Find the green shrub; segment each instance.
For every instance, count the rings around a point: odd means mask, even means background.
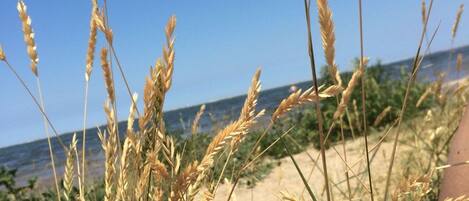
[[[368,67],[366,77],[366,118],[368,127],[371,127],[376,118],[386,107],[391,106],[391,112],[386,115],[376,129],[391,123],[396,119],[401,108],[407,85],[407,80],[408,76],[402,67],[400,74],[400,78],[393,77],[393,72],[383,67],[379,61],[378,63],[372,66]],[[278,133],[270,136],[278,136],[288,129],[288,125],[295,125],[291,132],[290,136],[300,143],[300,145],[305,146],[311,143],[317,148],[319,148],[319,136],[317,133],[317,119],[315,110],[313,106],[305,106],[298,109],[282,119],[278,126],[274,127],[272,133]],[[362,112],[361,97],[361,82],[353,92],[350,99],[349,106],[350,122],[348,117],[344,114],[343,123],[344,135],[349,139],[352,135],[352,128],[357,136],[361,135],[363,117],[361,116]],[[411,87],[409,95],[409,101],[404,118],[408,119],[414,117],[419,114],[419,111],[425,110],[433,105],[433,101],[425,101],[418,109],[415,105],[418,100],[430,84],[422,82],[417,82]],[[332,117],[337,108],[338,99],[334,98],[330,98],[321,101],[321,108],[324,119],[324,132],[327,133],[329,127],[333,124]],[[339,126],[335,126],[328,139],[326,146],[327,147],[341,139]],[[285,156],[282,146],[275,146],[269,151],[269,155],[278,158]],[[331,84],[326,70],[322,70],[322,84]],[[352,73],[349,72],[341,74],[345,87],[351,77]],[[291,146],[293,153],[301,152],[297,146]],[[353,101],[356,101],[356,106],[357,112],[354,111]],[[265,144],[271,143],[274,139],[267,139]],[[359,60],[355,60],[356,67]],[[350,123],[353,127],[349,127]]]
[[[33,192],[37,179],[33,178],[28,181],[27,185],[23,186],[17,186],[15,179],[17,171],[16,169],[10,170],[4,167],[0,167],[0,200],[12,201],[15,200],[32,200],[30,201],[40,200]]]

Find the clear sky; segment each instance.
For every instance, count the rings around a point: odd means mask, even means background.
[[[171,14],[177,15],[176,42],[176,56],[173,86],[167,97],[165,108],[167,110],[215,100],[244,93],[257,66],[262,66],[263,89],[270,88],[310,79],[306,46],[306,35],[303,0],[210,0],[200,1],[178,0],[144,0],[136,1],[108,0],[110,23],[113,30],[116,50],[133,90],[142,95],[143,82],[149,68],[160,55],[164,39],[164,25]],[[51,119],[60,132],[67,132],[79,129],[82,125],[83,89],[85,65],[85,56],[88,38],[91,3],[86,0],[54,0],[40,1],[26,0],[33,27],[35,31],[40,62],[38,68],[45,94],[46,108]],[[421,28],[421,0],[363,0],[365,54],[375,60],[380,58],[384,63],[411,57],[415,52]],[[0,62],[0,129],[0,147],[45,138],[40,114],[32,101],[4,65]],[[330,0],[336,27],[336,43],[337,61],[341,71],[350,70],[350,61],[359,55],[358,10],[356,0]],[[16,8],[17,0],[2,0],[0,8],[0,40],[10,61],[35,91],[35,81],[30,69]],[[441,27],[431,50],[442,50],[450,47],[450,30],[459,4],[469,2],[469,0],[435,0],[430,27],[432,31],[441,20]],[[106,98],[99,61],[95,67],[91,78],[90,89],[88,125],[94,126],[104,123],[105,119],[102,107]],[[127,116],[130,100],[120,77],[115,75],[118,100],[118,115],[123,119]],[[313,4],[312,11],[315,52],[318,65],[323,65],[324,61],[318,31],[316,8]],[[463,14],[456,45],[469,44],[469,15]],[[101,37],[97,46],[98,50],[104,45]]]

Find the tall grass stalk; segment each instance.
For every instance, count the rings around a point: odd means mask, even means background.
[[[31,68],[32,72],[36,79],[37,91],[39,95],[39,105],[42,111],[45,113],[45,107],[41,84],[40,79],[38,72],[37,66],[39,61],[38,54],[36,48],[35,38],[35,34],[31,25],[31,19],[27,12],[27,7],[24,2],[21,0],[17,4],[17,8],[20,20],[22,24],[22,30],[24,37],[24,41],[26,45],[27,51],[30,60]],[[47,137],[48,144],[49,148],[49,152],[51,160],[53,173],[57,194],[57,199],[60,201],[60,194],[55,163],[53,149],[51,142],[48,123],[44,115],[43,116],[44,130]]]
[[[86,136],[87,122],[88,102],[89,80],[90,80],[93,67],[95,48],[97,36],[97,26],[93,16],[97,14],[98,10],[97,0],[91,0],[92,4],[92,7],[90,19],[90,33],[88,41],[88,45],[86,59],[85,77],[84,92],[83,118],[82,141],[82,158],[81,177],[82,185],[79,186],[80,192],[80,197],[83,198],[84,190],[85,192],[84,185],[86,184],[85,180],[86,176]],[[76,161],[79,161],[78,157]]]
[[[212,191],[210,192],[215,196],[218,189],[220,183],[224,176],[225,171],[230,160],[233,155],[234,152],[231,146],[229,149],[228,155],[225,161],[221,171],[215,184]]]
[[[132,103],[136,105],[136,104],[132,97],[133,97],[132,90],[125,75],[124,71],[118,56],[114,47],[113,34],[112,30],[109,25],[108,9],[107,4],[107,0],[104,0],[104,7],[101,20],[100,22],[102,26],[98,26],[100,30],[104,33],[106,41],[108,46],[109,52],[109,62],[112,68],[113,59],[115,59],[118,69],[123,80],[129,97],[130,97]],[[137,107],[136,109],[137,115],[140,116],[140,113]]]
[[[79,194],[77,199],[79,199],[81,201],[85,201],[84,194],[84,185],[82,181],[82,175],[83,173],[80,164],[78,149],[75,146],[73,150],[73,151],[75,155],[77,171],[78,182],[78,186]],[[77,133],[73,134],[76,135],[76,134]]]
[[[102,30],[105,36],[105,38],[107,42],[107,50],[110,50],[106,55],[110,71],[109,70],[110,76],[110,80],[113,84],[115,80],[114,77],[114,69],[112,53],[113,33],[109,25],[109,18],[108,13],[109,13],[107,0],[104,0],[103,3],[103,23]],[[115,97],[109,101],[111,101],[111,107],[113,107],[115,121],[118,122],[117,115],[118,117],[117,110],[117,102],[116,97]],[[135,105],[132,94],[129,87],[127,86],[127,82],[125,82],[127,87],[129,96],[133,104]],[[117,142],[121,142],[120,135],[116,133]],[[120,152],[122,148],[123,147],[119,146],[118,145],[117,149],[118,156]],[[116,123],[115,128],[118,133],[119,130],[119,125],[120,124]],[[106,59],[102,56],[101,60]],[[115,96],[115,92],[112,88],[114,95]],[[137,113],[138,115],[138,111],[137,109]]]
[[[129,95],[133,104],[136,104],[134,100],[132,98],[132,91],[126,77],[122,66],[120,62],[118,57],[117,56],[113,43],[108,41],[109,42],[109,46],[111,51],[110,52],[115,60],[118,67],[118,69],[126,87],[128,95]],[[136,112],[138,116],[140,116],[140,112],[139,112],[138,108],[136,108]]]
[[[47,125],[49,125],[55,134],[58,135],[57,131],[50,121],[41,104],[38,100],[33,94],[29,87],[28,87],[26,83],[17,72],[13,66],[9,63],[7,59],[2,60],[4,61],[8,68],[14,75],[28,94],[32,99],[35,104],[38,108],[41,114],[45,120],[43,121],[46,121]],[[58,186],[57,173],[55,167],[55,163],[53,151],[51,143],[51,139],[49,134],[47,133],[46,133],[48,143],[49,153],[49,154],[51,161],[55,185],[56,190],[59,196],[60,196],[59,185]],[[57,138],[58,142],[61,144],[63,149],[66,150],[66,148],[60,138]]]
[[[411,72],[409,75],[408,82],[403,101],[402,107],[398,116],[396,132],[394,140],[393,145],[390,164],[387,172],[384,196],[384,200],[388,200],[390,184],[392,171],[394,165],[395,157],[397,149],[397,145],[399,138],[401,127],[402,122],[404,118],[404,114],[406,110],[407,106],[408,98],[410,91],[412,85],[416,78],[420,63],[420,54],[423,40],[426,32],[432,9],[433,4],[433,0],[430,0],[430,3],[425,23],[423,27],[415,57],[413,63]]]
[[[48,144],[49,148],[49,151],[51,162],[53,173],[55,184],[56,190],[58,194],[57,195],[57,199],[60,201],[60,194],[58,180],[57,174],[55,161],[54,157],[54,153],[51,141],[51,139],[49,131],[49,126],[45,116],[43,116],[44,130],[47,137]],[[40,80],[39,76],[36,76],[36,81],[37,89],[39,96],[40,106],[44,112],[45,113],[46,113],[45,109],[43,96],[42,93],[42,89]]]
[[[360,66],[363,70],[363,74],[361,78],[361,89],[362,103],[363,131],[365,146],[366,164],[367,166],[368,178],[370,193],[370,200],[374,201],[373,189],[370,163],[368,145],[368,134],[367,130],[368,124],[367,125],[366,106],[366,67],[364,64],[364,55],[363,32],[363,23],[362,4],[362,0],[358,0],[359,11],[359,15],[360,49]]]
[[[81,171],[82,169],[81,175],[82,181],[85,182],[86,174],[86,139],[87,121],[88,101],[89,81],[90,80],[86,80],[85,82],[84,91],[84,96],[83,115],[83,120],[82,139],[82,165],[81,163],[82,166]],[[84,190],[81,186],[80,189],[80,190]]]
[[[340,122],[340,132],[342,143],[342,151],[344,155],[345,163],[348,163],[347,156],[346,146],[346,142],[344,133],[343,122],[341,117]],[[347,169],[345,172],[347,186],[348,198],[351,201],[352,199],[351,188],[350,183],[350,179],[349,172]]]
[[[307,25],[308,41],[307,43],[308,47],[308,54],[310,59],[310,63],[312,74],[312,78],[315,94],[319,94],[315,63],[313,46],[311,29],[310,14],[310,0],[304,0],[304,4],[306,21]],[[329,179],[327,169],[327,164],[325,152],[323,126],[323,119],[321,110],[320,105],[320,99],[315,103],[317,121],[318,119],[318,127],[320,138],[322,160],[324,175],[324,179],[326,188],[327,200],[330,201],[331,199],[329,184]]]
[[[311,188],[308,183],[309,182],[305,179],[304,175],[301,170],[296,161],[289,150],[288,147],[282,139],[281,141],[285,150],[285,151],[293,163],[302,180],[302,181],[306,188],[310,196],[313,201],[317,201],[316,197],[313,192]],[[328,188],[327,186],[326,188]]]
[[[328,71],[332,80],[334,84],[342,88],[342,80],[335,61],[335,31],[334,22],[332,18],[332,11],[329,6],[327,0],[316,0],[317,4],[319,20],[322,43],[323,49]],[[340,135],[342,139],[342,145],[345,162],[347,162],[347,155],[345,139],[343,127],[343,122],[341,117],[338,122],[340,125]],[[349,175],[348,171],[346,169],[345,174],[347,182],[347,187],[349,194],[349,201],[351,198],[351,193]],[[337,108],[340,105],[339,96],[336,97]]]
[[[462,14],[464,10],[464,4],[461,4],[458,9],[457,14],[456,12],[456,17],[451,30],[451,38],[450,53],[448,59],[448,67],[447,72],[450,72],[451,68],[451,63],[453,59],[454,51],[454,44],[460,21]]]

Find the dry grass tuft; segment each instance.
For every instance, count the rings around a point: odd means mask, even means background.
[[[215,195],[211,192],[209,191],[205,191],[202,196],[202,199],[200,200],[205,201],[213,201],[215,199]]]
[[[189,190],[191,196],[195,196],[200,189],[201,182],[205,177],[208,170],[213,166],[214,162],[214,157],[223,149],[229,146],[231,146],[233,150],[238,146],[246,136],[250,128],[255,124],[257,119],[265,113],[264,109],[257,113],[255,111],[255,107],[257,102],[257,98],[260,91],[260,83],[259,79],[260,75],[260,70],[258,69],[253,77],[251,86],[248,92],[248,95],[246,99],[239,118],[234,122],[225,127],[225,128],[216,134],[212,141],[207,148],[205,154],[200,163],[197,167],[197,178],[191,186]]]
[[[238,118],[216,133],[200,160],[192,158],[188,161],[184,157],[184,152],[177,149],[177,141],[166,131],[163,111],[166,95],[171,88],[175,62],[174,35],[176,24],[176,17],[171,15],[164,29],[166,39],[161,56],[151,68],[144,86],[143,103],[144,113],[139,114],[136,94],[132,95],[113,46],[113,33],[109,26],[105,8],[99,10],[97,0],[92,0],[92,9],[86,61],[86,70],[85,101],[87,97],[87,89],[93,68],[98,30],[103,33],[109,46],[101,49],[100,57],[107,93],[107,100],[104,106],[107,123],[106,131],[98,133],[104,153],[104,200],[108,201],[145,200],[193,200],[203,187],[207,187],[202,199],[207,200],[214,200],[219,183],[223,179],[226,166],[259,119],[266,111],[256,109],[261,89],[261,69],[256,70],[249,87],[245,101]],[[281,117],[295,108],[310,103],[316,104],[317,127],[319,131],[324,180],[324,191],[329,199],[332,195],[328,192],[333,188],[340,188],[327,173],[325,147],[329,134],[339,122],[331,122],[328,134],[324,137],[322,118],[328,116],[323,113],[320,102],[324,98],[336,97],[338,105],[333,115],[333,121],[340,120],[344,157],[334,148],[347,167],[348,199],[353,199],[349,182],[356,178],[362,189],[368,193],[367,187],[354,172],[355,165],[349,166],[346,156],[346,146],[342,118],[348,107],[353,91],[360,81],[365,86],[363,78],[368,60],[363,55],[363,45],[360,1],[360,20],[361,52],[360,65],[354,72],[345,89],[335,61],[335,39],[333,15],[327,0],[316,0],[318,9],[321,38],[328,70],[334,85],[326,87],[318,87],[314,59],[310,18],[309,1],[305,0],[305,7],[308,30],[308,50],[313,76],[314,86],[304,91],[300,90],[294,92],[280,102],[267,127],[257,140],[247,158],[238,168],[237,174],[232,176],[234,182],[229,196],[231,196],[243,171],[287,133],[278,138],[263,151],[258,146],[260,141]],[[424,129],[415,129],[424,134],[414,138],[430,136],[425,141],[412,144],[419,147],[429,146],[431,151],[430,160],[438,160],[428,164],[428,169],[466,165],[468,161],[441,166],[441,160],[450,137],[453,125],[428,126],[426,119]],[[79,200],[84,201],[85,190],[80,183],[84,182],[85,162],[85,134],[83,133],[83,155],[82,173],[78,161],[77,140],[75,134],[66,152],[67,156],[65,167],[62,193],[57,188],[59,199],[74,200],[73,179],[77,173],[79,186]],[[453,106],[448,97],[456,94],[459,102],[465,101],[464,94],[469,85],[465,83],[450,91],[443,87],[445,74],[441,74],[437,81],[429,87],[416,103],[417,107],[431,95],[435,95],[439,108],[426,114],[438,113],[452,120],[457,119],[458,111],[448,111],[449,106]],[[131,98],[131,103],[123,146],[119,138],[119,132],[116,107],[115,87],[111,62],[116,61]],[[41,106],[21,79],[20,80],[35,101],[46,119],[40,88],[37,65],[39,60],[30,19],[23,1],[19,0],[17,6],[32,71],[37,78],[41,102]],[[432,171],[423,176],[417,177],[406,177],[399,185],[393,199],[398,200],[405,199],[420,200],[431,191]],[[387,195],[398,139],[400,127],[406,107],[409,91],[423,57],[420,53],[422,40],[420,42],[400,114],[395,124],[391,125],[389,131],[397,125],[397,129],[390,166],[388,171],[384,196]],[[367,135],[367,117],[365,109],[365,95],[363,95],[362,123],[355,99],[353,100],[354,118],[357,129]],[[206,107],[202,104],[193,121],[191,131],[194,136],[198,133],[200,121]],[[433,0],[427,12],[425,0],[422,2],[423,40]],[[451,33],[454,41],[464,6],[460,5]],[[389,105],[375,119],[373,126],[379,126],[392,109]],[[227,158],[219,176],[215,174],[217,162],[222,153],[227,153]],[[303,196],[296,196],[285,191],[278,197],[282,200],[303,200]],[[462,55],[458,54],[456,68],[458,72],[462,70]],[[365,139],[368,173],[370,171],[368,154],[375,150],[368,151],[368,143]],[[0,45],[0,59],[9,65],[2,47]],[[313,194],[300,170],[299,172],[309,192]],[[84,130],[86,126],[86,102],[85,102],[84,123]],[[371,175],[369,177],[371,195],[373,200]],[[437,121],[436,117],[428,114],[426,118]],[[138,129],[134,129],[135,118],[138,118]],[[49,141],[49,149],[53,163],[53,152]],[[353,133],[352,121],[349,117],[349,126]],[[450,200],[465,200],[465,196]],[[329,189],[329,182],[334,185]],[[77,161],[77,171],[74,170]],[[349,179],[349,170],[352,175]],[[48,129],[46,121],[46,133]],[[375,147],[379,148],[379,142]]]
[[[173,190],[170,195],[170,199],[168,200],[174,201],[183,200],[187,199],[185,197],[188,189],[192,183],[196,182],[198,175],[198,165],[197,163],[193,163],[188,166],[187,166],[185,170],[179,174],[172,186],[172,190]]]
[[[424,200],[424,197],[430,192],[431,188],[431,182],[432,182],[431,178],[433,173],[431,172],[427,174],[422,176],[416,177],[410,177],[407,179],[401,182],[398,186],[392,197],[392,200],[408,200],[417,201]]]

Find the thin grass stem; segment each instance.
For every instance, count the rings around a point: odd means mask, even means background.
[[[366,85],[365,87],[366,81],[366,67],[364,64],[364,55],[363,32],[363,17],[362,4],[362,0],[358,0],[359,10],[359,15],[360,49],[360,66],[363,70],[363,74],[361,78],[361,86],[362,106],[363,128],[363,132],[365,145],[366,165],[367,165],[368,177],[369,182],[370,196],[371,201],[374,201],[373,187],[372,182],[371,169],[369,156],[368,143],[367,121],[366,110]]]
[[[308,182],[305,178],[301,170],[296,161],[290,152],[288,148],[283,140],[281,140],[282,143],[284,147],[285,151],[292,161],[301,178],[303,183],[307,190],[310,196],[313,201],[317,201],[317,199],[308,183]]]
[[[431,0],[429,6],[428,13],[425,24],[424,24],[419,43],[414,60],[411,73],[409,76],[408,82],[406,90],[403,101],[402,107],[398,117],[395,139],[394,140],[390,164],[387,172],[385,188],[384,197],[384,201],[388,200],[389,190],[392,170],[394,165],[395,157],[397,149],[397,144],[399,139],[402,120],[407,107],[408,97],[410,92],[410,88],[415,80],[419,67],[420,62],[419,61],[421,49],[423,41],[427,27],[431,12],[433,4],[433,0]]]
[[[317,77],[316,70],[313,47],[311,27],[310,16],[310,0],[304,0],[305,15],[306,19],[307,26],[308,40],[307,45],[308,43],[308,53],[310,61],[309,60],[312,73],[312,78],[315,94],[319,94]],[[323,119],[321,110],[320,105],[320,100],[319,98],[315,104],[317,120],[318,120],[318,127],[320,139],[321,153],[322,157],[322,161],[324,173],[325,187],[326,185],[327,200],[330,201],[331,199],[330,191],[329,186],[329,181],[327,169],[327,159],[326,161],[324,142],[325,142],[323,130]]]

